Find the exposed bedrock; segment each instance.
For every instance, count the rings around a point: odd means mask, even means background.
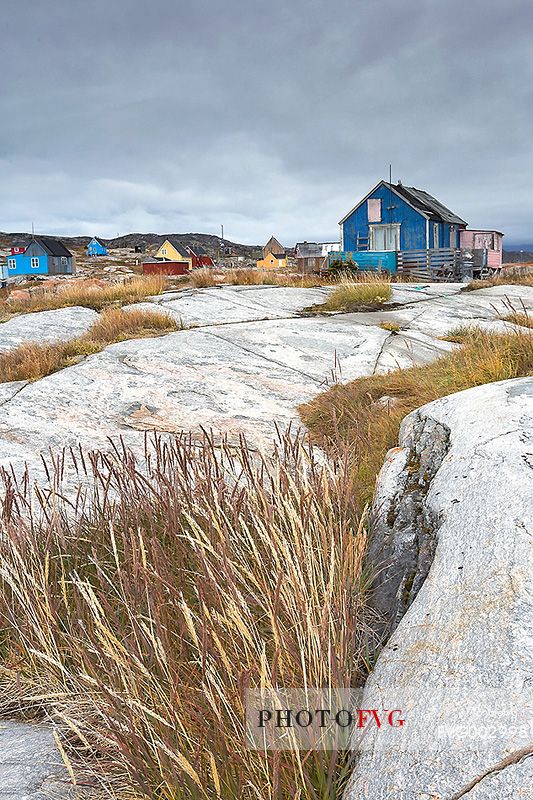
[[[365,688],[363,708],[402,708],[405,724],[391,733],[368,728],[345,800],[448,800],[462,796],[475,800],[533,799],[533,650],[533,378],[523,378],[474,388],[428,404],[405,418],[400,433],[400,446],[390,452],[380,474],[373,512],[375,531],[370,555],[381,570],[376,581],[374,600],[379,610],[388,612],[385,624],[393,633],[381,653]]]

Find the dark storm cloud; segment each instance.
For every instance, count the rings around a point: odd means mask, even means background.
[[[395,178],[426,188],[476,226],[501,227],[513,240],[533,240],[531,180],[533,165],[531,146],[533,59],[529,42],[533,13],[530,0],[508,0],[500,5],[488,0],[380,0],[306,0],[255,2],[243,0],[142,0],[3,1],[2,92],[0,229],[27,229],[32,220],[41,231],[109,235],[131,231],[218,231],[222,221],[230,238],[260,242],[273,232],[289,244],[299,237],[336,238],[338,220],[387,170],[391,160]]]

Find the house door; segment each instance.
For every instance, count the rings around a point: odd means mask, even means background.
[[[380,225],[370,225],[370,249],[376,251],[395,251],[400,249],[400,224],[382,224]]]

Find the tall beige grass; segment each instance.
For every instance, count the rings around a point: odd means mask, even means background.
[[[355,457],[352,462],[352,476],[358,497],[368,503],[372,498],[376,477],[388,449],[397,444],[400,423],[406,414],[431,401],[449,394],[486,383],[533,374],[533,334],[518,330],[503,334],[494,334],[474,328],[463,328],[453,332],[450,338],[462,344],[460,348],[427,365],[361,378],[343,385],[336,385],[300,407],[300,413],[314,440],[333,456],[350,444],[354,449]],[[393,399],[382,406],[378,401],[384,396]]]
[[[194,269],[190,274],[189,279],[192,285],[197,288],[205,288],[214,286],[221,282],[217,273],[212,269],[208,268]]]
[[[42,493],[42,507],[27,521],[27,497],[5,472],[0,547],[0,612],[4,681],[24,708],[41,709],[60,725],[71,762],[81,757],[100,780],[129,790],[136,798],[253,800],[340,798],[349,772],[344,754],[337,753],[257,752],[244,747],[244,694],[246,687],[350,686],[360,683],[366,630],[365,577],[362,568],[365,536],[345,461],[331,467],[317,463],[301,439],[284,438],[272,456],[262,457],[248,449],[244,441],[237,447],[219,446],[206,434],[199,442],[184,436],[174,441],[150,440],[140,461],[120,446],[111,454],[73,452],[74,465],[93,491],[71,505],[61,502],[60,476],[67,456],[56,458],[53,502]]]
[[[33,293],[29,297],[7,301],[0,301],[0,315],[5,317],[17,313],[26,313],[57,309],[62,307],[77,306],[87,307],[99,311],[108,306],[115,305],[125,305],[138,302],[149,296],[160,294],[167,287],[167,282],[163,276],[145,276],[133,278],[123,282],[110,283],[106,286],[96,286],[81,280],[68,283],[54,291],[46,290],[39,294]]]

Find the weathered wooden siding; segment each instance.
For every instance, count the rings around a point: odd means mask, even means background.
[[[461,231],[460,238],[460,246],[465,249],[480,250],[487,250],[487,266],[494,269],[500,267],[502,263],[503,235],[497,231],[473,229],[471,230],[466,229]]]
[[[426,247],[426,218],[393,192],[385,186],[379,186],[370,197],[357,207],[342,225],[343,231],[343,251],[353,251],[357,250],[358,233],[361,238],[369,238],[368,199],[381,199],[381,224],[388,224],[400,223],[400,249],[406,250],[413,249],[421,249]]]
[[[343,236],[343,251],[357,250],[358,236],[370,244],[370,231],[369,224],[400,224],[400,250],[417,250],[429,248],[459,248],[459,227],[448,223],[427,219],[425,215],[418,211],[405,200],[392,191],[387,186],[381,185],[376,188],[369,197],[364,200],[341,225]],[[381,200],[381,214],[376,202]]]

